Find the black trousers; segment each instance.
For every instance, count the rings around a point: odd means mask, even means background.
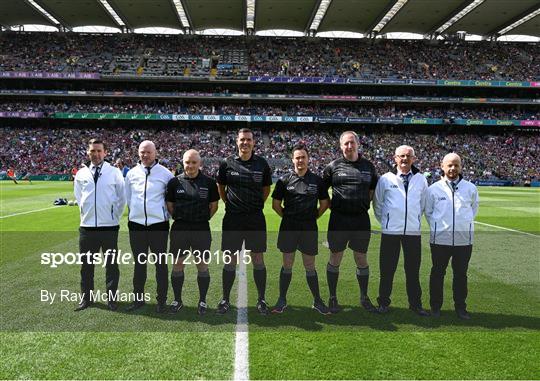
[[[168,284],[168,270],[166,252],[167,254],[167,245],[169,230],[169,222],[167,221],[147,226],[128,221],[130,243],[135,262],[133,281],[133,291],[137,296],[137,300],[144,300],[143,296],[147,275],[147,262],[149,258],[148,253],[149,251],[158,255],[155,265],[156,269],[157,297],[158,303],[165,303],[167,298]],[[165,255],[159,256],[160,252]]]
[[[79,253],[85,253],[89,252],[92,254],[101,251],[105,254],[107,250],[115,250],[111,255],[105,256],[106,264],[106,290],[110,293],[116,293],[118,286],[120,274],[116,257],[116,252],[118,248],[118,236],[119,226],[114,226],[110,227],[99,227],[95,228],[89,227],[79,227]],[[81,279],[81,292],[84,293],[84,299],[90,301],[90,291],[94,290],[94,273],[95,267],[92,256],[84,256],[80,271]]]
[[[404,266],[406,278],[406,287],[409,305],[415,307],[421,307],[421,297],[422,293],[419,278],[419,273],[421,261],[421,236],[382,234],[380,250],[380,278],[378,304],[382,306],[386,306],[390,305],[391,301],[390,297],[392,292],[394,276],[399,260],[400,250],[403,246]]]
[[[467,271],[472,252],[472,245],[462,246],[432,245],[431,244],[432,267],[430,277],[430,304],[432,309],[440,310],[443,303],[443,297],[444,279],[449,261],[452,260],[453,280],[452,286],[454,303],[455,309],[466,309],[466,300],[468,292],[467,281]]]

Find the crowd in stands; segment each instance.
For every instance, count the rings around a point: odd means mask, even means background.
[[[5,146],[0,154],[0,169],[15,168],[18,173],[39,174],[70,174],[72,167],[81,167],[86,160],[86,142],[92,137],[99,137],[108,143],[108,159],[112,162],[120,158],[129,166],[136,165],[138,144],[147,139],[155,141],[161,162],[173,171],[179,169],[183,152],[190,148],[198,149],[204,159],[204,171],[215,177],[220,159],[236,152],[236,130],[179,128],[169,129],[136,129],[114,128],[105,129],[31,128],[10,128],[2,127],[0,131]],[[371,132],[360,132],[360,149],[363,155],[374,163],[379,174],[387,172],[393,164],[394,149],[401,144],[411,145],[415,149],[418,159],[416,166],[433,181],[441,175],[439,167],[442,157],[449,152],[457,152],[463,157],[464,177],[471,180],[488,179],[503,179],[522,183],[528,180],[540,179],[540,135],[516,134],[495,135],[464,133],[442,133],[422,134],[405,132],[393,133],[389,131]],[[306,144],[310,151],[311,169],[320,174],[325,166],[340,155],[338,140],[342,130],[334,129],[297,129],[254,130],[257,153],[267,158],[277,177],[291,170],[290,150],[298,141]]]
[[[169,102],[131,102],[127,103],[97,102],[85,102],[72,101],[48,103],[28,102],[1,103],[0,112],[24,111],[29,112],[43,112],[49,115],[59,112],[107,113],[156,114],[192,114],[215,115],[248,115],[346,117],[401,118],[429,118],[460,119],[540,120],[540,110],[536,107],[495,107],[470,105],[466,106],[453,105],[449,107],[444,105],[422,106],[388,104],[375,106],[350,103],[346,106],[338,106],[330,104],[259,104],[228,104]]]
[[[302,38],[199,36],[171,36],[128,34],[111,35],[66,33],[33,33],[1,32],[0,37],[0,71],[94,72],[104,74],[113,74],[187,76],[203,76],[216,75],[225,77],[268,76],[327,76],[338,77],[420,79],[466,79],[540,81],[540,45],[532,43],[472,42],[445,40],[441,41],[411,40]]]

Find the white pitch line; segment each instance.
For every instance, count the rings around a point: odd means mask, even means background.
[[[0,219],[2,219],[16,216],[20,215],[29,214],[31,213],[43,211],[59,207],[61,206],[53,206],[51,207],[50,207],[34,210],[16,213],[8,215],[2,216],[0,216]]]
[[[518,230],[513,229],[500,226],[496,225],[489,224],[481,222],[475,221],[476,224],[478,224],[482,225],[499,229],[509,231],[526,235],[535,237],[540,238],[540,235],[535,234]]]
[[[247,295],[247,288],[246,265],[244,262],[244,257],[245,253],[243,249],[239,255],[238,286],[237,309],[237,319],[236,328],[235,347],[234,380],[249,380],[249,347],[248,324]]]

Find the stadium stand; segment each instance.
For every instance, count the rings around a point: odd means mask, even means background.
[[[527,110],[520,109],[516,107],[499,110],[485,106],[481,109],[461,106],[450,108],[442,106],[397,106],[390,104],[372,107],[366,106],[351,105],[347,107],[337,107],[333,105],[303,105],[299,104],[269,105],[242,105],[234,104],[167,102],[134,102],[122,103],[85,102],[73,101],[71,102],[47,103],[27,102],[3,103],[3,110],[10,112],[40,112],[51,114],[59,112],[125,113],[140,114],[155,113],[160,114],[181,113],[208,115],[271,115],[294,116],[324,116],[347,117],[384,117],[407,118],[415,117],[430,118],[461,118],[465,119],[534,120],[540,119],[540,112],[537,107]]]
[[[348,77],[368,79],[377,78],[389,78],[404,79],[504,80],[535,81],[540,79],[540,47],[536,44],[448,41],[433,45],[426,41],[282,38],[256,37],[252,38],[215,36],[168,36],[131,34],[118,36],[52,33],[19,33],[9,32],[0,34],[0,71],[20,71],[85,72],[115,75],[174,76],[209,77],[216,68],[216,75],[226,78],[257,76]]]
[[[216,128],[164,129],[82,129],[58,128],[54,129],[40,128],[2,128],[0,132],[7,144],[0,158],[2,169],[15,166],[23,172],[48,174],[69,173],[74,166],[78,167],[86,160],[85,147],[80,143],[90,136],[99,136],[110,144],[110,162],[121,159],[130,166],[137,161],[137,144],[146,139],[153,140],[159,148],[161,161],[174,170],[179,166],[182,153],[191,148],[201,150],[207,174],[215,175],[219,161],[235,151],[234,143],[237,129]],[[513,180],[517,182],[540,179],[540,167],[537,159],[540,154],[540,136],[512,134],[492,135],[464,133],[443,133],[419,134],[411,132],[375,132],[361,134],[361,149],[365,156],[372,160],[381,174],[389,170],[393,162],[393,149],[403,143],[415,147],[418,158],[417,167],[435,180],[440,174],[440,161],[445,154],[453,151],[460,152],[464,159],[464,172],[471,180],[488,179]],[[342,129],[319,131],[296,129],[263,130],[255,129],[255,135],[258,143],[257,152],[268,158],[274,170],[274,175],[278,176],[291,169],[290,150],[296,143],[303,142],[310,148],[312,170],[320,174],[324,166],[339,155],[337,140]]]

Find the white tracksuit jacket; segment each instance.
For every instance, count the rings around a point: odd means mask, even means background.
[[[464,246],[473,244],[474,227],[474,219],[477,214],[479,202],[478,192],[476,186],[470,182],[461,178],[457,185],[455,193],[448,181],[443,178],[431,185],[428,189],[426,200],[425,214],[430,226],[430,243],[433,244],[455,246]]]
[[[152,167],[148,176],[145,167],[140,163],[128,171],[125,180],[125,191],[127,203],[129,211],[129,221],[146,226],[170,220],[166,205],[165,196],[167,184],[174,176],[167,168],[157,163]]]
[[[376,187],[373,200],[373,205],[375,217],[381,224],[382,234],[399,235],[421,235],[421,220],[424,210],[426,193],[428,188],[426,179],[414,166],[412,169],[412,175],[409,180],[408,191],[405,192],[403,181],[396,169],[383,175],[379,180]]]
[[[74,194],[80,209],[80,227],[97,227],[118,226],[125,207],[125,199],[124,180],[121,171],[117,168],[112,166],[107,162],[103,162],[97,183],[94,182],[94,177],[90,168],[90,164],[80,169],[77,173],[74,180]]]

